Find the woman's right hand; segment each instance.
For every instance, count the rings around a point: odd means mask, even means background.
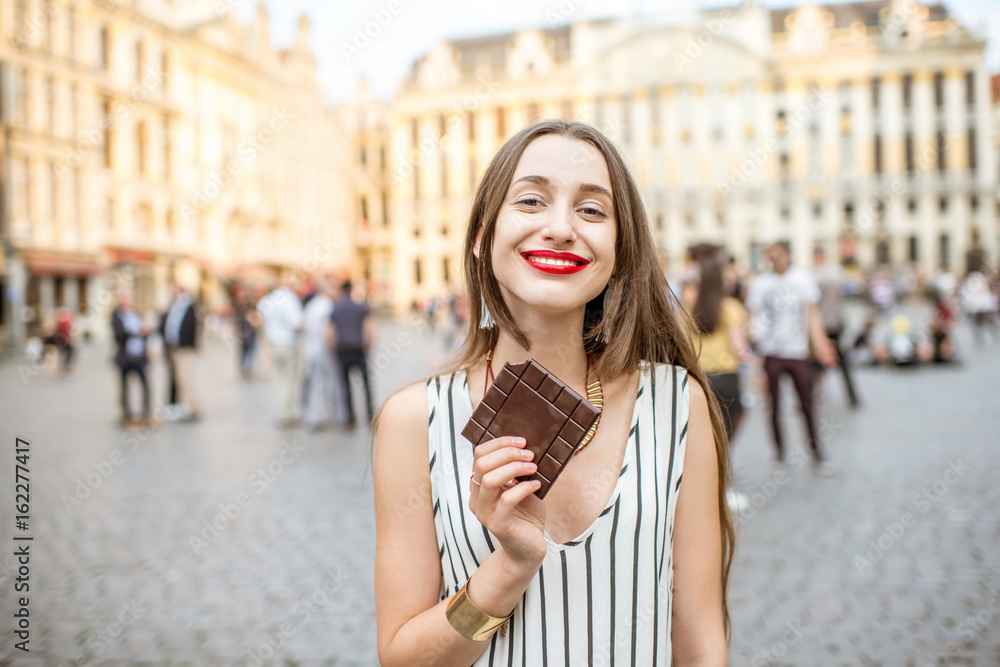
[[[469,507],[482,524],[499,540],[508,557],[520,566],[538,569],[547,551],[544,537],[545,503],[534,495],[540,485],[537,481],[518,482],[516,478],[531,474],[536,471],[536,464],[531,461],[532,452],[525,448],[525,439],[518,437],[506,436],[481,443],[475,448]]]

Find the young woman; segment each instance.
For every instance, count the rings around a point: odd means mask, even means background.
[[[462,357],[444,373],[404,388],[388,400],[375,421],[376,591],[379,654],[382,665],[532,665],[555,664],[726,665],[726,586],[735,532],[723,496],[729,477],[726,437],[717,403],[706,385],[684,323],[670,300],[638,189],[618,150],[597,130],[579,123],[545,121],[522,130],[502,147],[487,169],[474,198],[464,251],[470,325]],[[519,437],[500,438],[474,446],[459,434],[502,365],[532,358],[585,397],[585,384],[599,380],[604,400],[599,428],[583,449],[578,450],[544,500],[536,498],[537,482],[517,482],[537,466]]]

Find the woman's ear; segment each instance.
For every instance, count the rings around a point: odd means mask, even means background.
[[[478,261],[480,253],[480,248],[484,227],[483,225],[480,225],[476,233],[473,249],[473,254]]]

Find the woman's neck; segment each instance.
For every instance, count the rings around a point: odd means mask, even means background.
[[[492,357],[492,367],[496,373],[506,362],[519,363],[530,358],[567,383],[574,385],[583,385],[587,368],[587,358],[582,339],[583,317],[584,313],[582,309],[577,312],[556,315],[517,317],[522,329],[531,342],[531,350],[526,350],[502,330]]]

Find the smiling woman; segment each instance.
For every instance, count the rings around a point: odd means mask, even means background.
[[[729,478],[728,450],[718,407],[698,367],[684,312],[666,287],[636,184],[617,149],[598,130],[584,124],[548,121],[523,129],[500,149],[485,173],[474,199],[465,245],[465,274],[471,313],[463,354],[450,369],[404,388],[391,397],[375,419],[376,591],[379,654],[383,665],[518,665],[569,664],[725,665],[728,621],[725,593],[735,531],[722,495]],[[537,481],[523,481],[540,467],[522,437],[500,437],[474,445],[459,434],[488,390],[493,368],[531,358],[584,397],[592,384],[603,389],[602,419],[585,449],[579,448],[542,501]]]

